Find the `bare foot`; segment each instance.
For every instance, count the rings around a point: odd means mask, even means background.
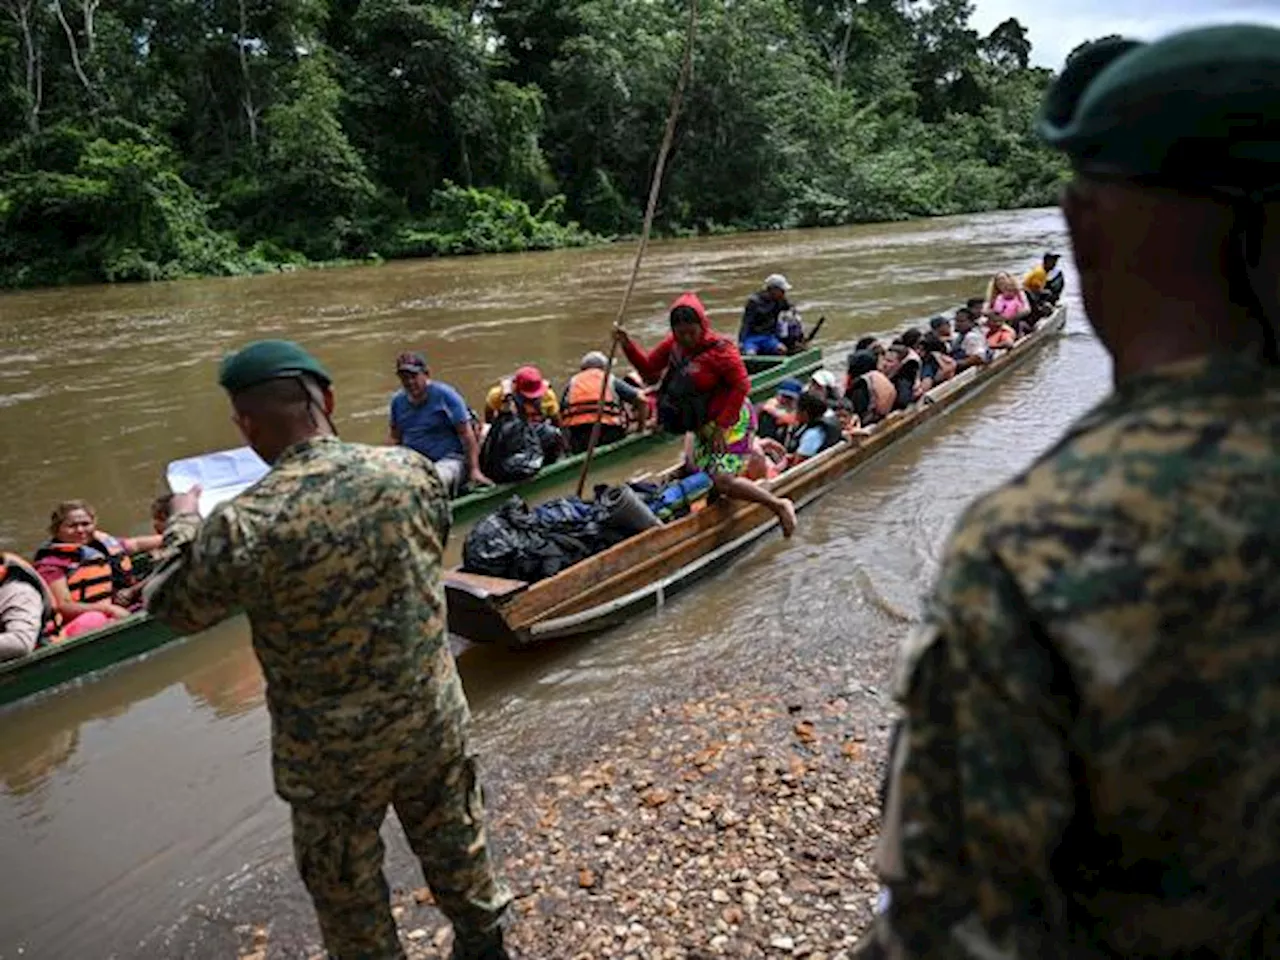
[[[777,514],[782,530],[784,538],[790,538],[796,529],[797,523],[797,516],[794,504],[790,499],[784,498],[780,500],[780,507]]]

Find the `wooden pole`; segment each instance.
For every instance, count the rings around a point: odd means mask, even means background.
[[[641,236],[629,280],[614,323],[614,330],[623,329],[626,312],[637,281],[639,271],[646,250],[666,162],[671,148],[682,99],[692,71],[697,22],[698,0],[690,0],[689,23],[683,62],[671,100],[669,113],[650,188]],[[611,340],[605,372],[598,401],[597,410],[577,487],[576,496],[582,497],[601,430],[604,405],[610,383],[619,341],[615,335]]]

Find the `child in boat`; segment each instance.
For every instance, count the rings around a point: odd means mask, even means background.
[[[789,452],[791,464],[798,463],[810,458],[839,442],[842,436],[840,424],[833,410],[816,394],[807,392],[801,395],[798,404],[799,423],[794,443]]]

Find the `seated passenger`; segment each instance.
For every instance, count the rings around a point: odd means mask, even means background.
[[[904,409],[920,396],[919,390],[920,360],[916,353],[901,344],[896,344],[890,346],[879,362],[879,369],[890,381],[895,391],[894,409]]]
[[[839,425],[844,439],[851,440],[857,435],[866,433],[854,408],[852,402],[847,398],[842,398],[835,410],[836,418]]]
[[[1033,308],[1038,308],[1039,314],[1047,316],[1060,297],[1064,289],[1065,281],[1059,262],[1060,258],[1058,254],[1047,251],[1043,256],[1041,263],[1032,268],[1023,278],[1023,287],[1032,303]]]
[[[738,336],[738,344],[742,355],[779,355],[787,353],[787,349],[780,337],[780,319],[783,313],[792,309],[785,295],[792,287],[783,275],[775,274],[766,278],[763,289],[751,295],[744,308]]]
[[[162,537],[168,521],[173,494],[171,493],[159,496],[153,500],[150,510],[154,533]]]
[[[935,333],[931,332],[923,337],[920,346],[921,364],[920,381],[922,394],[955,376],[957,364],[955,360],[951,357],[943,341]]]
[[[792,443],[788,449],[792,463],[799,462],[814,456],[842,440],[841,425],[834,413],[818,395],[807,392],[801,395],[798,404],[799,424]]]
[[[415,450],[433,463],[450,496],[456,497],[468,483],[486,486],[493,485],[479,467],[480,440],[474,417],[461,396],[452,386],[432,379],[425,358],[421,353],[406,352],[397,357],[396,372],[402,388],[392,397],[389,412],[389,430],[391,443]]]
[[[154,534],[162,538],[166,527],[173,493],[158,496],[153,500],[150,507],[150,512]],[[135,575],[140,581],[150,576],[154,571],[156,565],[161,558],[162,550],[158,548],[144,553],[136,553],[131,558]]]
[[[818,370],[811,377],[807,385],[806,392],[817,396],[829,407],[834,406],[841,398],[839,382],[835,374],[827,370]]]
[[[133,589],[139,580],[133,569],[131,554],[159,549],[163,539],[158,535],[119,539],[97,530],[94,509],[82,500],[60,502],[51,515],[49,539],[36,550],[34,568],[50,588],[58,611],[65,624],[65,635],[71,637],[103,625],[108,621],[128,617],[138,600]]]
[[[1017,333],[1002,317],[996,315],[987,318],[985,338],[988,348],[993,351],[1000,351],[1009,349],[1014,345],[1017,339]]]
[[[934,335],[943,343],[945,352],[950,354],[955,345],[953,341],[954,337],[951,321],[947,317],[941,315],[933,317],[930,321],[930,332]]]
[[[534,424],[547,422],[558,425],[560,420],[560,407],[555,393],[536,366],[528,365],[518,369],[512,377],[503,379],[487,392],[484,419],[486,424],[491,424],[506,406],[526,421]]]
[[[973,314],[968,309],[962,308],[956,312],[955,323],[957,344],[951,353],[957,364],[957,373],[974,366],[985,365],[989,359],[989,351],[984,334],[978,327]]]
[[[883,353],[884,347],[883,343],[876,337],[872,336],[865,336],[855,343],[854,352],[870,351],[878,355]]]
[[[621,378],[611,375],[601,404],[601,395],[608,359],[604,353],[594,350],[581,358],[580,371],[569,379],[562,396],[560,424],[565,433],[570,452],[578,453],[586,451],[597,418],[601,424],[597,441],[600,446],[615,443],[624,438],[628,431],[627,409],[631,410],[641,432],[648,422],[648,401],[643,392]]]
[[[995,275],[988,292],[988,301],[982,315],[988,318],[999,317],[1015,330],[1015,336],[1019,334],[1021,325],[1031,317],[1032,309],[1027,297],[1010,274],[1002,272]]]
[[[779,383],[775,396],[762,404],[758,412],[758,436],[780,442],[785,446],[797,421],[797,403],[803,391],[803,385],[797,379],[789,378]]]
[[[0,553],[0,661],[17,659],[57,640],[62,628],[62,619],[51,591],[34,567],[14,554]]]
[[[782,344],[785,352],[789,354],[799,352],[805,345],[805,332],[803,322],[798,312],[794,308],[780,313],[778,323],[778,338]]]
[[[845,398],[849,401],[853,411],[863,425],[870,425],[882,419],[892,411],[896,397],[896,391],[892,383],[878,368],[878,359],[871,350],[853,352],[848,359]]]
[[[894,341],[912,350],[916,350],[924,333],[918,328],[913,327],[907,329]]]

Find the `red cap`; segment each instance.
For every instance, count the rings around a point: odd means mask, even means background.
[[[513,379],[513,385],[515,392],[526,399],[535,400],[540,399],[547,391],[547,384],[538,368],[534,366],[524,366],[517,370]]]

